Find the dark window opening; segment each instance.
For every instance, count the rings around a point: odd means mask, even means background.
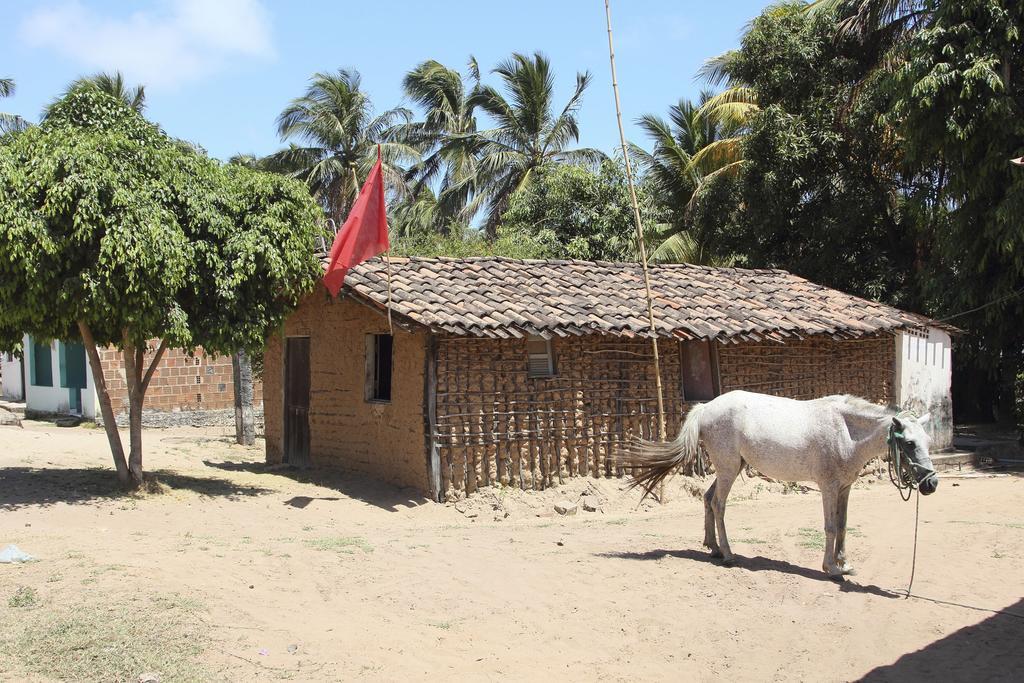
[[[528,365],[528,377],[533,378],[540,378],[553,377],[555,373],[552,345],[550,341],[541,337],[530,337],[527,341]]]
[[[684,341],[681,345],[681,355],[683,392],[684,400],[689,401],[707,401],[717,397],[719,389],[718,385],[717,356],[708,341]]]
[[[51,345],[33,341],[32,354],[32,384],[37,386],[53,387],[52,354]]]
[[[393,348],[393,339],[392,335],[377,334],[368,336],[367,341],[368,360],[367,367],[368,374],[367,401],[391,402],[392,396]]]

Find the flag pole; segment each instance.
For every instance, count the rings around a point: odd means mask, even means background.
[[[622,122],[621,107],[617,81],[611,23],[610,0],[605,0],[606,17],[610,66],[618,127],[635,222],[638,251],[642,268],[653,354],[653,360],[657,397],[659,436],[660,440],[667,441],[666,423],[660,367],[658,340],[653,305],[653,299],[641,218],[632,175],[632,169]]]
[[[392,300],[392,275],[390,255],[390,239],[388,249],[384,253],[387,270],[387,318],[389,331],[389,335],[393,337],[392,310],[391,312]],[[358,178],[354,165],[351,170],[354,186],[358,196],[359,186]],[[381,160],[380,144],[377,145],[378,159],[379,163]]]
[[[388,248],[384,253],[384,257],[386,262],[387,272],[387,315],[389,330],[389,335],[394,336],[392,320],[392,268],[390,254],[391,249],[390,244],[390,236],[388,236]],[[382,163],[380,143],[377,143],[378,163]],[[383,168],[380,169],[383,177]]]

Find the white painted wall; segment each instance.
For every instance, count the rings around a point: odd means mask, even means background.
[[[48,413],[63,414],[70,413],[70,402],[69,389],[60,386],[60,376],[58,342],[50,342],[53,386],[37,386],[32,384],[32,374],[29,367],[31,360],[31,351],[29,351],[32,339],[26,334],[23,342],[26,350],[26,390],[25,407],[27,411],[36,411]],[[92,419],[96,418],[98,404],[88,354],[86,360],[86,388],[82,388],[82,404],[81,417]]]
[[[897,401],[901,408],[915,411],[919,415],[930,413],[930,420],[926,426],[932,438],[932,450],[936,451],[952,446],[953,424],[951,391],[952,373],[951,340],[949,334],[936,328],[930,328],[925,332],[901,332],[896,337],[896,369]]]
[[[2,373],[2,398],[6,400],[19,401],[23,399],[22,390],[22,381],[21,360],[13,355],[4,354],[0,354],[0,373]]]

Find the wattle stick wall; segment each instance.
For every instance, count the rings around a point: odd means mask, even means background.
[[[610,477],[624,474],[614,463],[615,453],[634,437],[657,438],[656,401],[650,346],[646,340],[595,336],[554,339],[556,377],[539,379],[527,377],[525,341],[484,339],[451,336],[438,338],[437,438],[441,459],[442,490],[449,499],[471,493],[483,486],[498,484],[540,489],[555,485],[572,476]],[[835,340],[823,337],[780,343],[717,344],[721,392],[739,389],[803,399],[848,392],[885,405],[894,402],[894,338],[892,333],[851,340]],[[667,425],[673,437],[690,405],[682,399],[679,343],[664,339],[661,344]]]

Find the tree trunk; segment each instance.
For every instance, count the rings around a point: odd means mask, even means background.
[[[253,379],[251,362],[246,352],[240,349],[232,356],[236,437],[236,443],[250,447],[255,441],[255,425],[253,403]]]
[[[128,461],[129,475],[129,485],[133,488],[139,488],[143,482],[142,453],[142,410],[144,395],[142,388],[141,367],[140,359],[143,355],[144,350],[129,345],[129,341],[126,333],[125,338],[125,346],[122,352],[124,360],[125,372],[129,403],[129,424],[130,446]]]
[[[122,441],[117,426],[95,341],[90,328],[84,321],[78,320],[78,326],[86,351],[89,357],[89,362],[100,406],[105,432],[107,436],[119,482],[124,486],[129,486],[129,469],[125,457]]]
[[[134,488],[140,487],[143,483],[142,438],[142,416],[145,393],[166,349],[166,339],[161,342],[148,369],[143,373],[145,345],[133,346],[128,332],[126,329],[123,333],[123,353],[125,368],[125,374],[129,397],[129,419],[130,449],[128,461],[128,484]]]

